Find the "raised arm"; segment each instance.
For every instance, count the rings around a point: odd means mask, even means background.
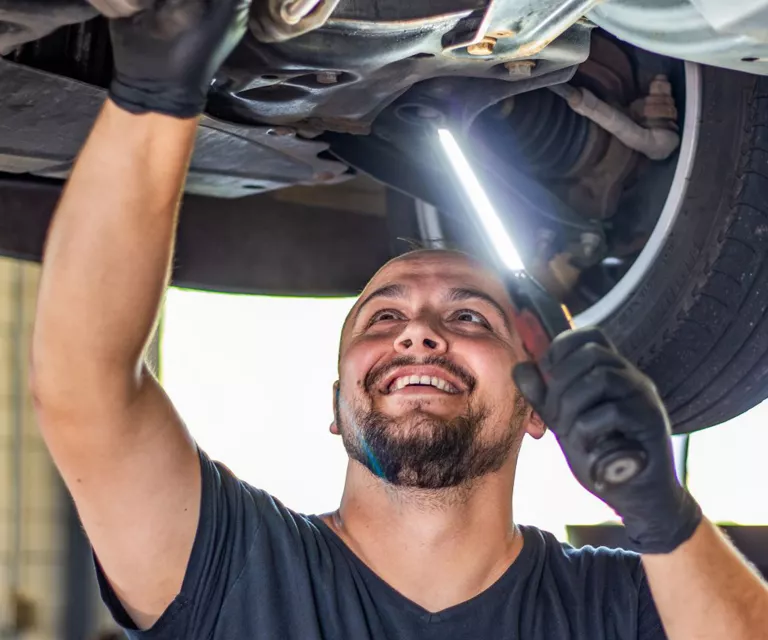
[[[768,640],[768,587],[700,511],[699,506],[677,480],[673,461],[669,421],[665,407],[651,381],[622,356],[598,329],[578,330],[557,337],[541,365],[544,376],[529,362],[515,368],[515,382],[556,436],[575,476],[585,488],[606,502],[622,517],[629,537],[641,553],[652,595],[669,640]],[[624,484],[597,483],[590,472],[595,444],[607,436],[625,438],[639,443],[648,455],[645,469]]]
[[[167,281],[180,196],[194,142],[197,123],[213,73],[244,30],[248,3],[241,0],[191,0],[159,4],[162,8],[111,24],[117,70],[111,93],[76,164],[53,219],[46,248],[32,349],[31,384],[42,434],[75,501],[83,523],[105,573],[137,626],[150,627],[179,592],[194,539],[200,507],[200,473],[197,449],[161,388],[143,364],[143,351],[154,326]]]

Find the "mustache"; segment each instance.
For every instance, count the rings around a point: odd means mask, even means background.
[[[390,361],[370,370],[364,380],[364,390],[369,393],[381,380],[394,370],[401,367],[422,365],[427,366],[435,366],[443,369],[457,378],[467,387],[469,394],[473,391],[477,383],[476,378],[463,368],[450,360],[446,356],[432,355],[420,360],[412,356],[398,356]]]

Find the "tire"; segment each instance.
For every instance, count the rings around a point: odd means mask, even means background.
[[[768,78],[710,67],[701,67],[702,95],[698,138],[689,181],[679,210],[657,256],[625,302],[600,324],[625,354],[634,360],[655,382],[668,407],[675,433],[684,433],[719,424],[755,406],[768,396],[768,173]]]

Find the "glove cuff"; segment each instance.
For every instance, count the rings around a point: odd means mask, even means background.
[[[109,94],[111,100],[121,108],[133,114],[158,113],[182,119],[192,118],[201,114],[205,107],[207,96],[204,92],[195,96],[187,92],[174,92],[167,87],[155,88],[149,85],[138,87],[132,84],[125,84],[118,75],[111,83]]]
[[[658,513],[664,514],[663,521],[659,523],[651,523],[634,521],[629,518],[625,520],[626,532],[635,550],[642,554],[669,554],[693,536],[703,516],[700,506],[685,488],[679,487],[678,499],[676,508],[667,510],[663,509]]]

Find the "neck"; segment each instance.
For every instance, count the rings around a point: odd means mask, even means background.
[[[519,553],[523,543],[512,520],[512,489],[516,462],[512,455],[509,462],[499,471],[476,480],[470,486],[433,491],[393,487],[376,478],[357,462],[350,462],[340,510],[323,518],[362,561],[387,583],[406,597],[430,611],[439,611],[474,597],[490,586],[503,574]]]

